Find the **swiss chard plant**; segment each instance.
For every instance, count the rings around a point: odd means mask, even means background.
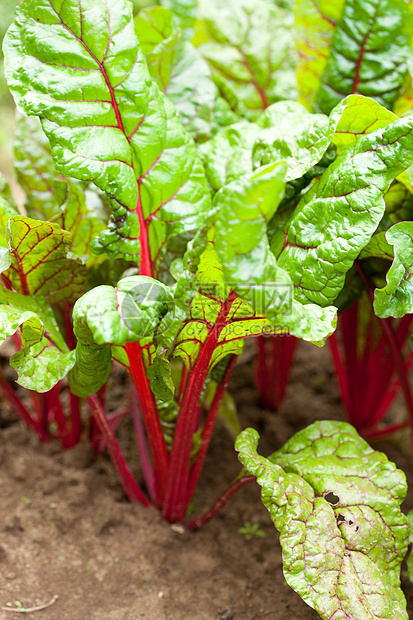
[[[60,386],[68,380],[70,398],[86,400],[130,500],[157,506],[167,521],[183,521],[200,476],[213,430],[233,367],[247,337],[283,333],[322,345],[336,327],[336,299],[347,286],[354,264],[369,247],[380,226],[387,228],[389,194],[397,183],[412,191],[406,170],[413,164],[413,117],[398,118],[373,100],[354,93],[333,107],[329,116],[308,111],[300,102],[282,100],[294,94],[295,56],[291,43],[292,14],[264,0],[186,7],[177,3],[143,10],[134,21],[130,1],[85,0],[81,3],[53,0],[38,3],[27,0],[19,8],[5,40],[6,76],[20,113],[40,118],[42,130],[31,128],[31,119],[21,119],[16,148],[18,177],[28,196],[24,215],[17,214],[5,197],[3,223],[1,330],[3,339],[14,334],[19,350],[11,360],[21,386],[46,394],[45,403],[31,418],[47,438],[51,421],[68,421],[58,402]],[[105,415],[103,398],[114,361],[128,370],[134,385],[131,408],[144,482],[135,480],[115,437],[116,420]],[[245,482],[245,476],[231,487],[225,498]]]

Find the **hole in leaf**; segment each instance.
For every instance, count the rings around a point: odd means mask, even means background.
[[[360,528],[359,526],[356,526],[355,531],[358,532]]]
[[[332,505],[336,505],[340,501],[339,497],[332,492],[328,492],[324,497],[324,498],[328,503]]]
[[[337,525],[339,525],[346,522],[345,516],[340,513],[338,514],[337,515]]]
[[[349,526],[352,526],[354,522],[351,520],[348,521]]]

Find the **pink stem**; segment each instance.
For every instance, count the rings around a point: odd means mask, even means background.
[[[148,492],[151,499],[155,504],[155,490],[154,475],[146,440],[144,426],[142,421],[142,417],[136,392],[134,385],[131,385],[132,412],[134,427],[138,452],[143,474]]]
[[[26,425],[34,430],[39,436],[42,441],[49,442],[50,440],[39,421],[33,418],[26,407],[10,385],[0,368],[0,386],[4,396],[15,413],[24,421]]]
[[[222,400],[226,390],[234,367],[237,360],[237,355],[232,355],[221,383],[217,386],[203,429],[201,446],[195,463],[190,472],[187,502],[189,504],[198,482],[204,463],[207,451],[209,447],[216,419]]]
[[[139,503],[147,507],[151,505],[135,481],[123,455],[116,439],[107,421],[103,410],[98,400],[94,394],[85,399],[90,408],[105,439],[111,458],[120,478],[126,494],[131,502]]]
[[[198,529],[214,518],[230,499],[242,488],[256,480],[256,476],[248,475],[240,478],[231,485],[218,499],[208,511],[201,515],[190,520],[186,525],[187,528],[193,530]]]

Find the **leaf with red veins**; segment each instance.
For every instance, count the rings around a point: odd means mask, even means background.
[[[381,318],[394,317],[399,318],[413,313],[413,222],[405,221],[394,225],[385,233],[385,237],[390,247],[394,252],[394,260],[392,265],[386,275],[386,284],[383,288],[375,290],[374,309],[376,314]]]
[[[19,184],[26,193],[25,209],[28,216],[36,219],[49,220],[60,211],[60,206],[64,200],[66,187],[56,169],[53,162],[49,142],[41,127],[39,120],[35,117],[27,117],[17,113],[16,118],[16,133],[14,146],[15,162],[15,167]]]
[[[205,203],[198,197],[202,191],[206,195],[206,184],[192,143],[182,126],[177,126],[164,97],[152,82],[134,30],[132,6],[128,0],[83,0],[79,3],[46,0],[40,4],[30,1],[20,6],[5,41],[6,70],[8,82],[18,107],[24,114],[39,116],[52,148],[52,154],[57,170],[66,176],[94,183],[108,195],[112,212],[107,229],[101,233],[94,245],[96,251],[115,253],[131,259],[140,256],[146,271],[152,271],[161,247],[176,233],[169,214],[163,219],[161,212],[166,203],[174,215],[182,212],[182,201],[188,204],[190,190],[194,190],[194,209],[202,209]],[[159,229],[155,248],[149,250],[149,221],[155,212],[165,225]],[[172,158],[180,163],[167,170],[168,152],[173,149]],[[161,168],[161,174],[154,175],[157,162]],[[184,220],[191,227],[195,218]]]
[[[175,28],[175,17],[170,10],[158,6],[142,9],[135,19],[135,30],[147,60],[149,72],[160,88],[172,102],[179,113],[182,123],[191,134],[199,141],[204,141],[210,137],[212,126],[212,116],[217,90],[211,76],[211,71],[207,63],[189,41],[184,40],[182,31]]]
[[[85,264],[88,269],[101,263],[105,257],[95,255],[91,253],[91,245],[94,239],[101,231],[105,229],[105,225],[96,211],[87,205],[85,193],[71,181],[66,181],[64,184],[66,191],[65,199],[62,203],[59,215],[55,216],[52,221],[60,225],[61,228],[71,233],[72,237],[71,250],[78,256],[84,258]]]
[[[80,260],[70,255],[70,250],[72,242],[71,234],[61,229],[57,224],[33,220],[24,216],[12,216],[9,221],[6,236],[9,252],[10,267],[2,273],[8,280],[12,288],[17,292],[30,296],[41,296],[50,304],[65,302],[72,302],[81,296],[86,289],[86,269]]]
[[[317,105],[321,111],[328,113],[344,97],[352,93],[359,93],[373,98],[386,107],[392,109],[407,75],[407,62],[411,56],[412,18],[404,0],[347,0],[341,17],[337,24],[331,44],[330,51],[317,99]]]
[[[302,303],[296,294],[289,274],[277,264],[276,258],[271,251],[267,231],[267,224],[273,216],[284,195],[286,168],[284,161],[261,167],[253,175],[246,175],[225,185],[214,197],[215,214],[215,249],[222,266],[226,282],[230,283],[240,298],[251,305],[259,317],[266,317],[269,322],[262,327],[270,328],[276,333],[290,333],[296,336],[322,344],[334,329],[336,309],[332,307],[322,308],[308,302]]]
[[[264,0],[257,0],[253,3],[243,0],[232,0],[225,2],[218,0],[202,0],[199,4],[199,10],[194,37],[192,41],[211,67],[212,73],[226,80],[240,102],[245,105],[250,117],[254,118],[269,105],[279,100],[294,98],[295,87],[294,62],[294,53],[292,47],[292,23],[291,16],[283,10]]]
[[[413,163],[413,118],[399,119],[376,131],[361,137],[358,141],[347,147],[329,167],[315,186],[303,196],[287,226],[287,243],[278,260],[278,265],[287,271],[294,285],[296,298],[303,303],[313,302],[321,306],[332,304],[343,287],[346,274],[361,251],[368,243],[384,215],[385,205],[383,197],[394,178]]]
[[[319,90],[321,81],[330,52],[330,47],[336,24],[341,16],[345,2],[341,0],[296,0],[294,7],[295,20],[294,24],[295,30],[295,46],[297,53],[297,84],[299,92],[299,101],[305,105],[312,112]]]
[[[74,363],[74,354],[70,352],[60,331],[52,308],[43,296],[33,296],[23,295],[15,291],[0,289],[0,340],[4,340],[19,331],[21,337],[22,349],[11,357],[10,363],[18,374],[17,382],[24,387],[40,392],[49,391],[59,380],[63,379]]]
[[[252,429],[246,429],[237,437],[236,446],[240,460],[249,473],[257,477],[258,484],[262,487],[261,498],[280,534],[280,540],[283,550],[283,571],[288,584],[325,620],[407,620],[406,602],[400,586],[400,567],[407,550],[410,529],[407,518],[399,509],[407,490],[405,475],[381,453],[373,450],[350,425],[339,422],[322,421],[314,424],[293,436],[284,447],[266,459],[257,453],[258,433]]]

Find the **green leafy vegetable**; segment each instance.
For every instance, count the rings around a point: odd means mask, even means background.
[[[210,69],[205,61],[190,42],[183,40],[181,30],[173,28],[172,13],[167,9],[160,7],[153,7],[141,11],[135,19],[135,30],[148,64],[149,72],[160,88],[174,104],[184,126],[196,139],[204,141],[211,135],[214,104],[217,94],[217,90],[212,80]]]
[[[288,13],[264,0],[256,0],[252,3],[245,0],[233,0],[223,3],[218,0],[209,1],[203,0],[199,3],[198,17],[193,43],[211,66],[213,74],[225,79],[239,100],[245,105],[249,116],[256,117],[258,112],[277,100],[291,98],[295,90],[295,77],[292,68],[293,61],[291,28],[292,20]]]
[[[297,298],[325,305],[333,302],[344,285],[345,275],[362,249],[369,241],[383,216],[385,207],[383,196],[388,189],[392,180],[413,162],[412,118],[405,118],[396,121],[379,130],[364,136],[344,150],[322,176],[320,180],[302,199],[293,215],[285,234],[285,247],[280,249],[279,265],[289,273],[296,289]]]
[[[56,4],[50,1],[41,6],[30,3],[21,6],[5,40],[7,78],[19,109],[27,115],[39,115],[43,128],[51,143],[56,168],[67,176],[94,183],[107,194],[110,200],[112,215],[108,228],[101,234],[94,248],[131,258],[140,255],[144,271],[149,273],[157,266],[162,249],[169,238],[197,228],[202,213],[208,205],[208,195],[203,173],[193,142],[180,123],[172,106],[151,80],[135,35],[132,17],[132,6],[127,0],[108,6],[88,0],[82,7]]]
[[[406,603],[400,587],[400,566],[407,549],[409,527],[407,519],[400,511],[400,505],[406,494],[406,481],[403,473],[381,453],[372,450],[350,425],[337,422],[317,422],[290,439],[284,447],[267,459],[257,454],[258,433],[251,429],[243,430],[235,445],[242,463],[262,488],[262,500],[281,535],[280,540],[283,550],[284,575],[290,586],[324,619],[345,618],[361,620],[407,618]]]
[[[381,289],[376,289],[375,294],[374,308],[377,315],[382,318],[391,316],[399,318],[407,314],[413,313],[413,291],[412,282],[413,260],[413,222],[402,222],[395,225],[385,233],[386,241],[393,246],[394,254],[394,261],[386,276],[387,284]]]
[[[320,87],[317,100],[318,105],[323,112],[328,113],[344,97],[352,93],[360,93],[374,98],[379,102],[391,108],[394,103],[407,75],[407,60],[411,56],[412,18],[403,0],[346,0],[343,13],[335,29],[325,70]]]

